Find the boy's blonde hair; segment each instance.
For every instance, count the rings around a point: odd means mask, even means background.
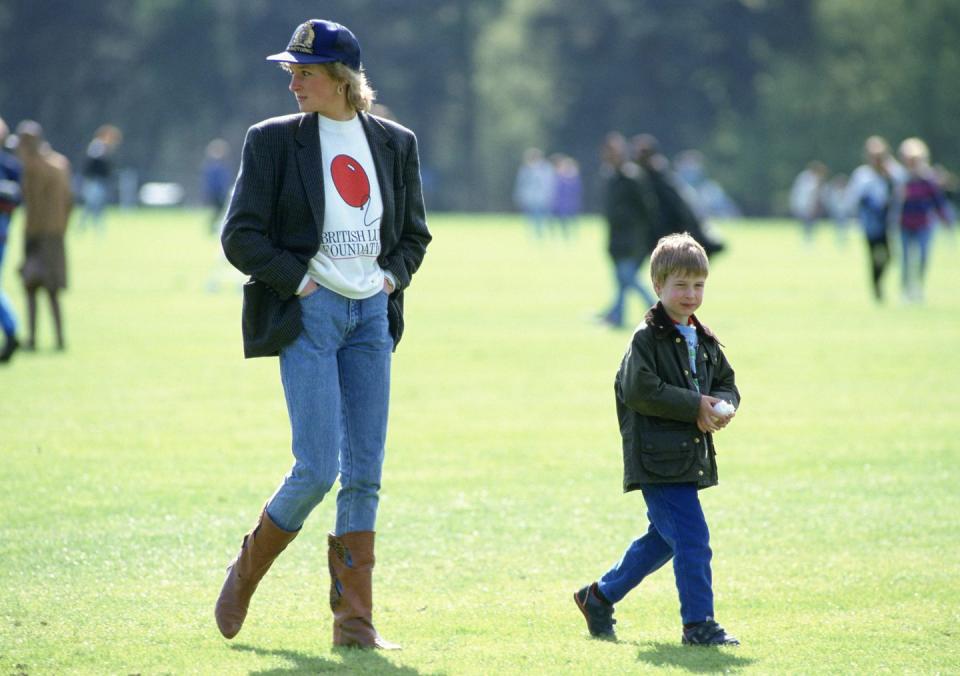
[[[709,272],[709,265],[707,255],[703,247],[688,233],[673,234],[662,237],[658,242],[651,256],[650,267],[651,280],[656,288],[662,287],[669,275],[677,273],[687,276],[698,275],[707,276]]]

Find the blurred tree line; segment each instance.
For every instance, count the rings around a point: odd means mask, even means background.
[[[1,0],[0,11],[0,113],[12,126],[25,117],[42,122],[53,145],[78,163],[94,130],[105,121],[119,125],[125,135],[118,162],[138,170],[141,180],[179,180],[196,196],[204,146],[218,135],[231,142],[235,162],[247,126],[261,119],[297,110],[284,74],[262,57],[283,49],[296,24],[309,17],[331,18],[351,27],[361,41],[365,66],[382,103],[419,136],[428,208],[491,211],[510,208],[511,183],[523,149],[532,145],[573,155],[581,164],[588,189],[597,169],[599,143],[609,130],[657,135],[667,155],[695,147],[707,154],[709,171],[750,214],[782,210],[790,181],[809,159],[819,159],[845,173],[858,163],[863,138],[878,132],[895,143],[912,134],[927,139],[936,160],[956,169],[960,164],[960,86],[960,4],[954,0],[557,0],[331,0],[324,2],[249,0],[104,0],[56,3],[51,0]]]

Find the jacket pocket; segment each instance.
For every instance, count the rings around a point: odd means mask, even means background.
[[[688,472],[696,461],[697,451],[696,434],[686,429],[664,429],[644,431],[641,436],[639,458],[644,470],[652,475],[663,478],[677,478]]]
[[[257,280],[249,280],[243,287],[242,328],[245,356],[251,357],[276,355],[282,347],[294,340],[302,330],[301,313],[298,296],[293,296],[283,301],[265,284]]]

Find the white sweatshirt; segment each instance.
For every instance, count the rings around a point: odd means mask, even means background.
[[[360,299],[372,297],[383,289],[385,274],[376,261],[381,252],[380,225],[383,209],[381,193],[368,142],[358,115],[348,121],[338,121],[319,115],[319,130],[324,182],[324,222],[319,251],[309,263],[307,276],[301,285],[300,290],[306,285],[307,278],[347,298]]]

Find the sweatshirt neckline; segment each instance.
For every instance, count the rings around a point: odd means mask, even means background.
[[[359,122],[359,116],[355,114],[350,120],[341,121],[326,117],[318,113],[318,122],[320,131],[340,133],[346,132],[354,128]]]

